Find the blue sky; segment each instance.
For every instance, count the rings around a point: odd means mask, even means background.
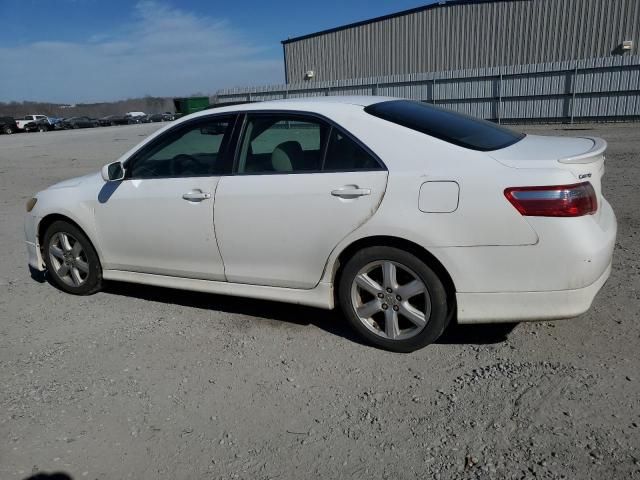
[[[70,103],[113,100],[147,95],[160,96],[178,96],[199,93],[213,94],[219,88],[284,82],[281,40],[430,3],[433,0],[362,0],[278,1],[132,0],[0,0],[0,101],[38,100]]]

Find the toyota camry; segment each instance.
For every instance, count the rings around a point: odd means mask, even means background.
[[[437,340],[449,323],[495,323],[569,318],[585,313],[610,274],[617,220],[601,189],[606,141],[595,137],[563,138],[520,134],[497,125],[423,103],[385,97],[324,97],[264,102],[216,108],[190,115],[156,132],[97,173],[61,182],[40,192],[28,201],[25,228],[30,267],[45,272],[53,285],[71,294],[86,295],[99,291],[105,279],[308,305],[328,309],[340,306],[346,320],[369,343],[388,350],[410,352]]]

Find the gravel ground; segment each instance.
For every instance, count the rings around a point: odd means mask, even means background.
[[[336,313],[289,305],[113,283],[103,292],[90,297],[73,297],[32,279],[28,274],[22,229],[24,203],[33,193],[57,181],[96,170],[159,127],[155,124],[0,137],[0,479],[26,478],[37,473],[65,472],[71,479],[312,478],[394,479],[453,478],[522,478],[615,479],[640,478],[640,357],[638,353],[640,298],[640,128],[638,124],[519,127],[527,132],[557,135],[599,135],[610,141],[604,190],[619,218],[619,235],[612,276],[586,315],[569,321],[523,324],[510,328],[492,326],[452,327],[439,343],[409,355],[387,353],[359,344]]]

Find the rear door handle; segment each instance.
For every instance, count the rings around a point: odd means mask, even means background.
[[[351,186],[352,185],[331,191],[331,195],[346,199],[351,199],[363,196],[371,195],[371,189],[361,188],[355,185]]]
[[[196,189],[182,195],[182,199],[193,202],[198,202],[211,198],[211,194],[209,193],[203,192],[198,189]]]

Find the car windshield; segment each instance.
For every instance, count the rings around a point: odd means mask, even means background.
[[[420,132],[459,146],[478,151],[489,151],[504,148],[521,140],[525,135],[510,130],[490,122],[465,115],[420,102],[405,100],[393,100],[373,104],[365,108],[366,112],[377,117]]]

